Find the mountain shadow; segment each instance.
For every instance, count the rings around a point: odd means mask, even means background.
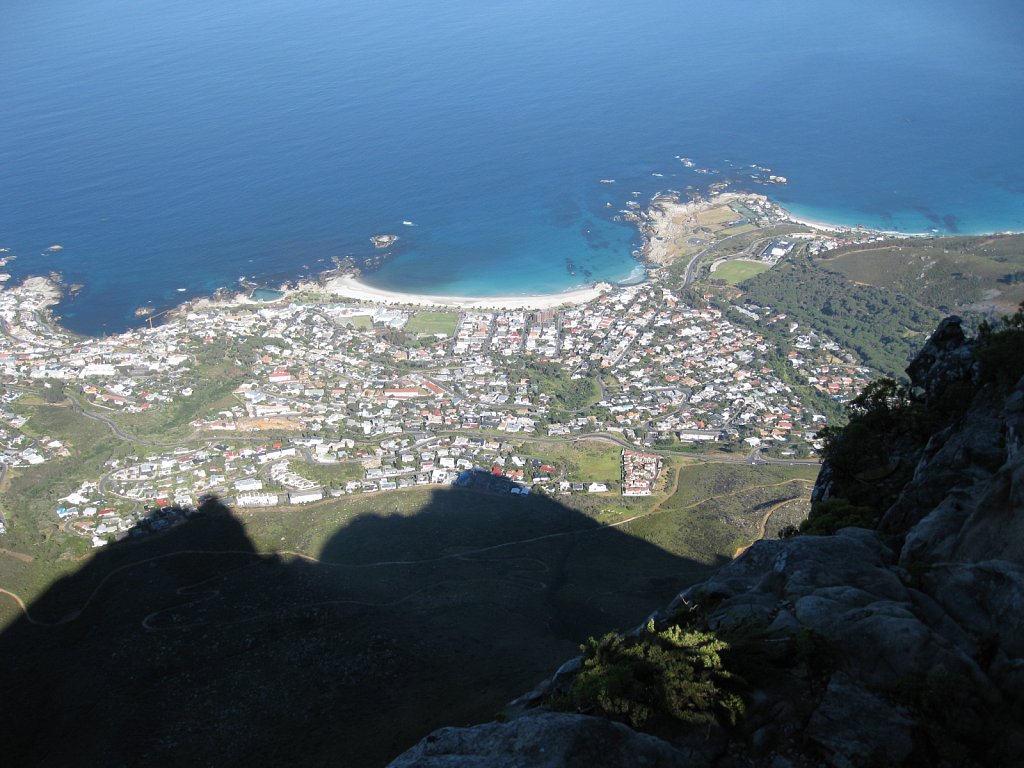
[[[532,688],[591,635],[636,624],[717,566],[682,559],[541,496],[513,497],[446,488],[432,493],[429,503],[413,516],[391,514],[387,495],[379,496],[379,514],[362,515],[334,533],[317,559],[257,552],[240,520],[227,508],[214,506],[161,536],[111,545],[47,591],[0,635],[0,714],[4,761],[10,765],[262,765],[266,764],[380,766],[438,726],[488,721],[511,699]]]

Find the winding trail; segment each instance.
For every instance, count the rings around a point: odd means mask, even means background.
[[[130,569],[155,561],[182,556],[248,556],[263,560],[285,555],[289,555],[310,563],[333,568],[362,569],[419,565],[462,559],[471,559],[476,555],[521,545],[568,536],[577,536],[598,533],[625,525],[644,515],[637,515],[621,521],[589,529],[577,529],[510,541],[437,557],[407,560],[388,560],[365,563],[344,563],[328,561],[295,550],[278,550],[267,553],[256,552],[249,550],[182,550],[163,554],[121,565],[106,574],[79,608],[71,611],[56,621],[43,621],[32,616],[21,596],[0,587],[0,592],[13,599],[28,622],[34,626],[47,627],[60,627],[78,619],[104,588],[115,576]],[[147,629],[154,629],[145,622],[166,608],[147,616],[142,622]],[[178,594],[185,594],[181,591],[193,588],[198,584],[193,584],[178,589]],[[359,604],[374,605],[357,601],[327,601],[332,602],[353,602]],[[407,594],[399,603],[410,598]],[[300,606],[288,606],[292,609]]]
[[[6,549],[0,549],[0,555],[14,559],[24,563],[31,563],[35,560],[34,556],[24,553]]]
[[[777,503],[771,506],[762,517],[759,522],[759,526],[758,535],[751,544],[737,548],[733,556],[734,560],[750,548],[755,542],[764,539],[768,523],[775,512],[794,501],[800,500],[798,496]]]
[[[385,560],[366,563],[346,563],[326,561],[303,552],[292,550],[279,550],[263,553],[246,550],[184,550],[162,554],[121,565],[106,574],[80,607],[69,612],[56,621],[44,621],[33,617],[21,596],[1,587],[0,592],[14,600],[26,620],[36,627],[60,627],[78,619],[111,580],[123,572],[154,561],[183,556],[251,556],[258,560],[287,555],[322,566],[334,568],[361,569],[421,565],[463,559],[472,559],[476,556],[509,548],[569,536],[581,536],[619,528],[639,519],[662,513],[664,504],[678,492],[681,473],[677,469],[673,473],[672,488],[648,511],[625,519],[588,529],[576,529],[509,541],[465,551],[428,558],[404,560]],[[748,486],[725,493],[700,499],[678,509],[683,512],[719,498],[723,498],[751,491],[797,483],[812,484],[811,480],[792,478],[772,484]],[[374,604],[349,600],[327,602],[331,604],[347,603],[382,607],[401,603],[435,585],[430,585],[390,603]],[[759,522],[759,538],[763,537],[770,516],[775,510],[795,499],[788,499],[773,506]],[[146,615],[143,621],[144,628],[150,631],[158,630],[153,625],[153,619],[168,608]],[[0,550],[2,554],[27,562],[31,562],[31,556]],[[194,584],[179,589],[179,594],[184,594],[198,585]],[[603,435],[589,435],[578,439],[609,438]],[[205,593],[201,600],[210,599],[213,595]],[[734,557],[742,553],[745,548],[740,548]],[[246,617],[247,622],[259,617]],[[611,437],[610,442],[619,442]]]
[[[260,558],[269,556],[250,550],[182,550],[175,552],[167,553],[122,565],[107,573],[81,606],[77,609],[70,611],[57,621],[50,622],[37,619],[32,616],[21,597],[15,593],[0,587],[0,592],[9,596],[17,603],[26,620],[31,624],[42,627],[58,627],[69,623],[79,618],[86,609],[96,598],[99,593],[110,580],[120,573],[147,563],[159,560],[186,555],[248,555]]]

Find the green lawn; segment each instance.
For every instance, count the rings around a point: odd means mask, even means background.
[[[715,278],[721,279],[733,284],[737,284],[753,276],[769,269],[768,265],[763,263],[744,260],[735,260],[725,262],[718,267],[712,275]]]
[[[373,325],[372,318],[368,315],[357,315],[344,318],[344,322],[353,328],[359,330],[367,330],[372,329]]]
[[[341,485],[351,480],[356,480],[364,478],[364,472],[360,463],[356,461],[348,461],[329,464],[313,463],[294,464],[293,469],[302,476],[325,487]]]
[[[408,322],[404,330],[411,334],[443,334],[449,336],[454,334],[459,316],[455,313],[422,311],[416,313]]]
[[[621,447],[601,440],[581,440],[570,444],[525,444],[524,451],[530,455],[534,455],[565,471],[569,480],[583,482],[619,482],[621,474]]]

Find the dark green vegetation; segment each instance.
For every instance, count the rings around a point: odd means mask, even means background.
[[[894,291],[948,314],[971,310],[1009,312],[1024,299],[1024,238],[1017,234],[987,237],[966,237],[892,241],[844,248],[829,255],[822,265],[844,275],[852,281]]]
[[[597,381],[589,377],[574,379],[570,377],[559,363],[548,363],[537,361],[530,361],[521,371],[512,371],[511,380],[515,381],[521,378],[528,378],[536,391],[551,396],[554,412],[551,418],[556,421],[592,405],[601,399],[601,391]]]
[[[652,619],[638,636],[626,637],[618,633],[608,633],[599,640],[591,638],[580,647],[584,656],[583,667],[574,679],[568,694],[560,703],[561,707],[623,721],[635,728],[667,735],[680,726],[706,725],[720,721],[734,726],[744,710],[739,681],[725,667],[722,654],[731,647],[713,633],[687,629],[673,624],[659,631]]]
[[[890,376],[900,375],[911,356],[921,345],[941,318],[937,311],[909,297],[868,285],[860,285],[810,259],[800,258],[783,263],[742,283],[743,301],[753,304],[771,306],[802,325],[824,331],[844,348],[854,351],[868,365]]]
[[[233,362],[226,361],[219,356],[226,352],[207,347],[197,361],[195,371],[182,380],[181,387],[190,387],[193,391],[189,397],[178,397],[172,402],[139,414],[133,414],[110,411],[107,415],[131,434],[140,438],[157,442],[165,442],[186,437],[192,433],[191,422],[199,417],[238,404],[232,393],[250,375],[246,370]]]
[[[1000,387],[1005,388],[1014,385],[1024,373],[1024,301],[1014,315],[1004,317],[1002,323],[995,326],[986,322],[979,329],[978,344],[975,355],[981,365],[981,375],[983,379],[997,383]]]
[[[835,670],[838,660],[831,644],[817,633],[805,630],[789,635],[770,633],[764,625],[753,624],[716,631],[707,629],[706,617],[715,599],[691,604],[668,619],[651,619],[641,630],[626,634],[613,632],[580,645],[583,661],[578,671],[549,693],[546,703],[552,709],[604,716],[680,745],[722,740],[731,736],[740,739],[749,701],[755,691],[773,686],[794,672],[819,681]]]
[[[2,540],[5,549],[28,554],[34,559],[30,567],[24,560],[0,555],[0,585],[24,595],[34,596],[59,574],[74,566],[74,559],[87,555],[89,548],[85,540],[62,533],[54,511],[60,499],[78,488],[79,478],[100,476],[105,460],[125,452],[125,446],[113,437],[107,427],[71,410],[67,405],[43,405],[27,406],[19,404],[15,407],[30,417],[23,429],[27,436],[39,439],[58,439],[70,450],[70,456],[7,472],[0,486],[2,506],[8,529]],[[5,599],[0,608],[0,617],[8,616],[12,606]]]
[[[45,463],[12,471],[4,489],[2,504],[13,526],[4,539],[4,545],[10,548],[38,547],[42,542],[34,526],[22,527],[19,523],[27,518],[53,512],[56,500],[76,490],[80,476],[100,476],[105,461],[111,457],[120,446],[107,427],[72,410],[68,406],[41,405],[21,408],[31,416],[22,429],[26,435],[41,440],[49,438],[60,440],[69,451],[70,456],[49,461]]]
[[[899,491],[910,478],[917,460],[931,436],[964,419],[975,400],[1005,395],[1024,374],[1024,309],[1023,305],[1014,315],[1005,317],[996,327],[984,322],[974,343],[969,342],[971,355],[962,370],[931,391],[905,387],[890,379],[876,380],[848,405],[849,422],[843,427],[831,427],[823,430],[828,471],[840,480],[841,494],[815,503],[807,520],[783,533],[830,534],[845,526],[877,527]]]

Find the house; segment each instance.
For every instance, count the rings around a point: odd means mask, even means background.
[[[319,488],[290,492],[288,494],[288,499],[289,503],[294,505],[310,503],[323,499],[323,491]]]
[[[236,504],[240,507],[257,507],[276,506],[279,501],[277,493],[263,492],[248,492],[246,493],[239,493],[236,497]]]

